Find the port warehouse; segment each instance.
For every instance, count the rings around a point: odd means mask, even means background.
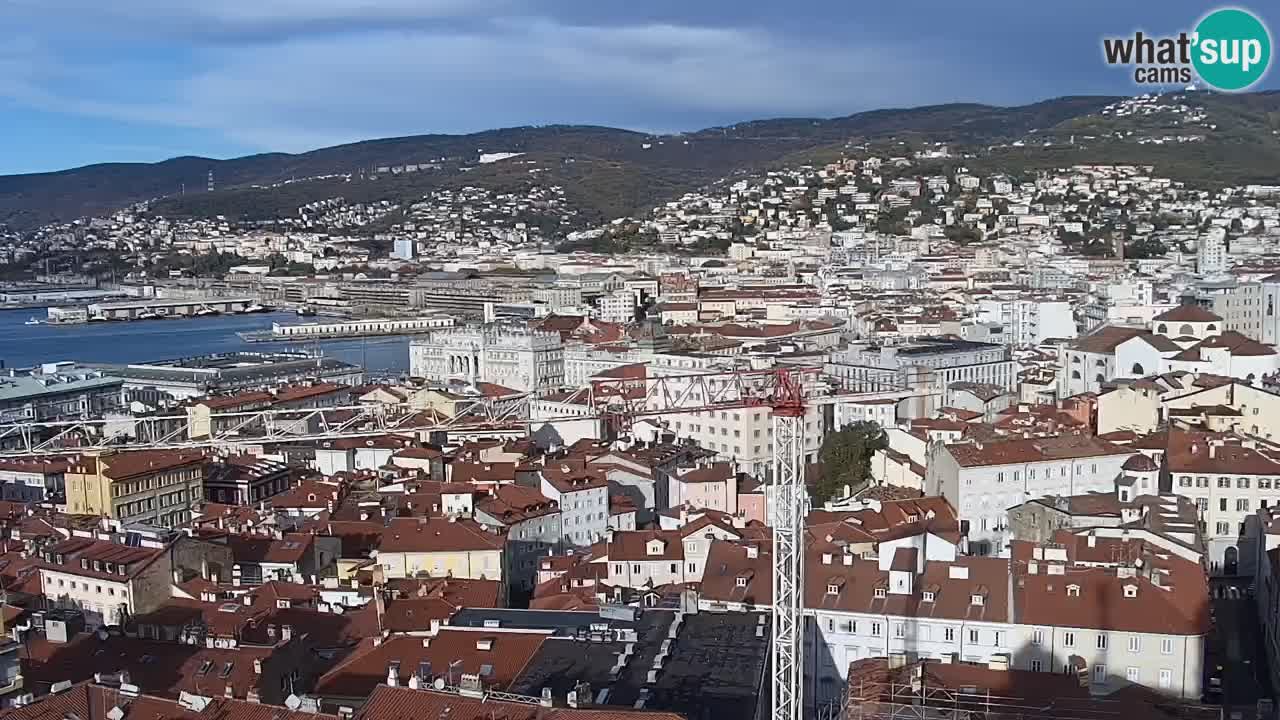
[[[161,315],[193,316],[199,311],[206,309],[218,312],[233,313],[244,311],[257,302],[253,298],[236,298],[153,299],[126,302],[96,303],[88,306],[88,316],[116,320],[135,319],[139,314],[150,313]]]
[[[331,337],[346,337],[363,335],[417,333],[452,327],[456,320],[447,314],[427,317],[400,319],[373,319],[326,323],[313,323],[291,324],[272,323],[271,335],[275,338],[301,339]]]

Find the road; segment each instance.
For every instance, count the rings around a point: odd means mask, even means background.
[[[1263,638],[1257,617],[1254,601],[1245,590],[1248,580],[1240,582],[1215,581],[1212,586],[1216,591],[1212,600],[1216,626],[1216,631],[1208,641],[1206,663],[1207,677],[1219,672],[1222,678],[1224,717],[1234,717],[1233,711],[1242,711],[1240,717],[1253,718],[1259,698],[1272,697]],[[1226,592],[1227,588],[1233,586],[1236,592]]]

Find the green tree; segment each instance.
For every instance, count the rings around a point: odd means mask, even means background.
[[[838,495],[845,486],[860,487],[870,478],[870,461],[875,452],[888,446],[887,436],[878,424],[863,421],[851,424],[825,437],[820,452],[823,474],[822,479],[811,488],[811,495],[815,505],[820,505]]]

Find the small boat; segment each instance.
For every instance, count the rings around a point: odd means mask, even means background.
[[[271,309],[261,304],[254,303],[247,306],[242,312],[245,314],[260,313],[267,312]]]
[[[144,310],[136,314],[135,319],[140,320],[147,320],[154,319],[158,317],[157,313],[148,310]]]
[[[199,317],[218,315],[218,311],[207,306],[202,306],[194,311],[194,316]]]
[[[34,317],[29,318],[24,324],[30,326],[39,325],[43,323],[40,320]]]
[[[296,311],[296,315],[299,317],[314,317],[317,313],[315,309],[307,307],[299,307]]]

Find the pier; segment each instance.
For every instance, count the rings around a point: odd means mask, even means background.
[[[204,315],[222,313],[233,314],[267,310],[252,298],[188,298],[184,299],[172,298],[154,298],[135,301],[91,304],[88,308],[88,319],[115,320],[130,320],[169,317],[194,317]]]
[[[246,342],[296,341],[408,335],[421,334],[455,326],[455,320],[452,316],[438,315],[428,317],[395,319],[369,319],[334,322],[290,324],[273,323],[271,330],[238,333],[239,337]]]

